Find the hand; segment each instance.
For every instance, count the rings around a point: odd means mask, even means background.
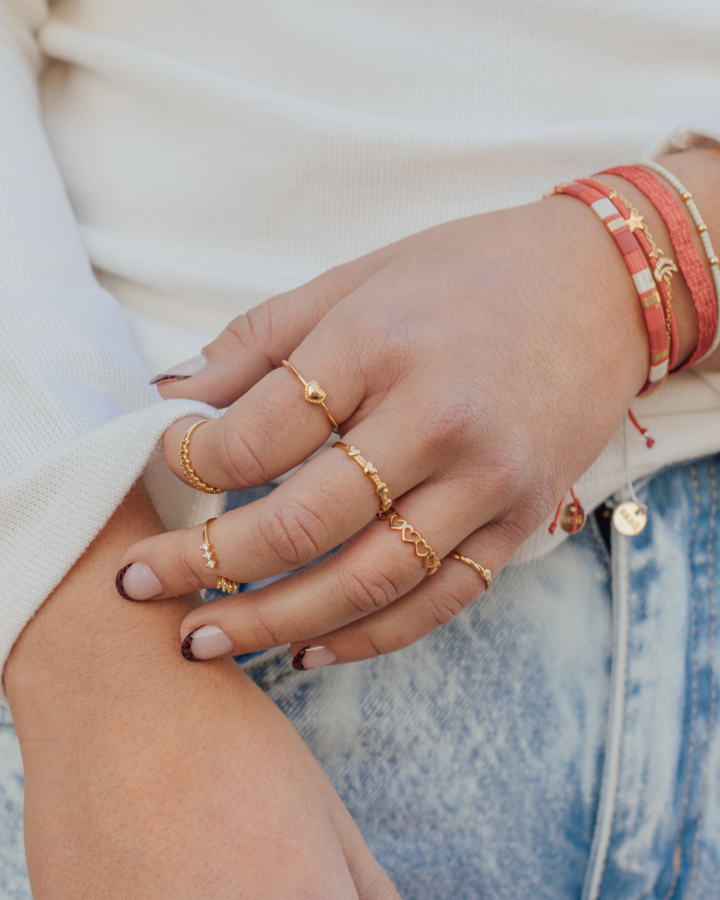
[[[119,543],[156,529],[137,527],[149,518],[147,497],[138,490],[127,500],[103,535],[25,629],[6,666],[5,681],[22,749],[25,772],[25,827],[28,868],[35,900],[101,897],[111,900],[239,900],[338,900],[399,900],[398,895],[370,853],[346,809],[290,723],[231,659],[192,670],[177,653],[174,631],[193,602],[185,600],[149,605],[127,604],[118,597],[108,578],[117,563]]]
[[[370,480],[341,449],[327,449],[263,499],[213,522],[211,538],[218,568],[205,568],[200,527],[136,543],[125,555],[123,564],[142,563],[127,580],[140,600],[214,585],[217,574],[238,581],[253,581],[306,564],[354,536],[332,559],[251,594],[227,597],[193,611],[182,623],[182,638],[204,625],[217,626],[192,637],[193,657],[259,649],[291,641],[302,666],[356,660],[401,648],[452,618],[482,593],[483,581],[474,570],[446,555],[454,549],[497,572],[603,450],[648,375],[648,342],[640,308],[628,271],[601,223],[579,201],[557,196],[538,203],[441,225],[331,271],[300,288],[270,300],[234,322],[205,350],[208,366],[191,378],[161,382],[163,397],[195,397],[229,409],[222,418],[200,427],[192,436],[191,463],[205,482],[225,489],[249,487],[273,479],[304,460],[327,439],[331,427],[323,411],[304,402],[302,385],[280,363],[286,357],[307,380],[316,379],[327,392],[327,405],[342,426],[343,438],[374,464],[400,514],[444,562],[438,573],[428,577],[422,561],[386,522],[372,521],[379,502]],[[182,421],[165,433],[168,466],[182,478],[177,449],[190,421]],[[661,222],[643,198],[624,186],[666,248],[669,244]],[[690,330],[679,283],[676,302],[682,335]]]

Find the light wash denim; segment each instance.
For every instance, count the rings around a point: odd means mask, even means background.
[[[354,665],[295,673],[286,650],[272,650],[242,661],[245,668],[291,718],[345,801],[373,851],[406,900],[641,900],[709,900],[720,897],[720,741],[717,734],[717,648],[715,570],[720,558],[717,512],[717,458],[674,467],[654,477],[639,493],[649,512],[648,528],[634,539],[612,534],[612,555],[608,554],[594,517],[584,531],[539,561],[506,569],[488,594],[449,625],[401,653]],[[8,713],[0,713],[0,896],[5,900],[30,898],[21,848],[22,769]]]

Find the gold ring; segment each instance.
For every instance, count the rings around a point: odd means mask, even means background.
[[[206,567],[213,569],[217,566],[217,559],[209,539],[209,527],[211,522],[215,521],[216,517],[212,517],[205,522],[203,526],[203,542],[201,546],[201,552],[205,562]],[[219,575],[216,582],[216,588],[225,593],[232,593],[239,588],[239,583]]]
[[[192,435],[197,428],[208,421],[207,419],[201,419],[190,427],[186,432],[180,446],[180,458],[182,470],[190,483],[194,488],[209,494],[219,494],[224,492],[224,489],[213,487],[205,483],[196,473],[191,463],[189,454],[190,448],[190,440]]]
[[[314,405],[318,405],[325,413],[331,422],[335,432],[339,434],[339,427],[337,422],[325,403],[326,393],[320,386],[318,382],[314,380],[307,382],[291,364],[286,360],[282,360],[282,365],[295,375],[300,382],[304,385],[304,397],[306,401]]]
[[[402,519],[392,505],[386,512],[380,514],[380,518],[388,520],[391,530],[399,531],[403,541],[414,545],[415,555],[422,560],[428,575],[432,575],[439,569],[441,562],[439,558],[429,545],[409,524],[406,520]]]
[[[492,585],[492,575],[490,570],[477,563],[471,559],[462,555],[455,551],[452,551],[449,555],[453,558],[466,564],[475,570],[483,579],[485,581],[486,589],[487,591]]]
[[[389,496],[389,491],[387,487],[380,479],[374,466],[369,461],[365,460],[358,449],[353,446],[349,446],[342,442],[338,441],[333,444],[333,448],[339,448],[347,452],[348,457],[354,460],[358,464],[373,483],[376,492],[380,500],[380,509],[377,515],[379,516],[387,512],[391,509],[393,502]]]

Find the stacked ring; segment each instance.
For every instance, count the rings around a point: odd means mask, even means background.
[[[191,486],[198,490],[210,494],[219,494],[224,492],[224,489],[216,488],[207,484],[198,476],[193,467],[190,460],[190,442],[192,435],[197,428],[210,420],[202,419],[193,424],[186,432],[180,446],[180,456],[181,466],[184,473]]]
[[[203,542],[200,549],[205,562],[206,567],[213,569],[217,566],[218,562],[209,539],[209,527],[216,517],[212,517],[205,522],[203,526]],[[219,575],[216,582],[216,588],[224,593],[232,593],[239,588],[239,583]]]
[[[390,497],[388,488],[380,479],[374,466],[362,456],[360,452],[356,447],[347,445],[342,442],[338,441],[333,444],[333,448],[339,448],[345,451],[350,459],[354,460],[373,483],[376,492],[380,500],[380,509],[377,514],[379,516],[389,511],[392,507],[393,502]]]
[[[282,360],[282,365],[292,373],[304,386],[304,397],[307,402],[311,404],[320,406],[330,421],[335,432],[339,434],[339,427],[337,422],[325,403],[326,397],[326,392],[322,389],[317,381],[313,380],[307,382],[291,364],[286,360]]]
[[[433,575],[439,569],[441,562],[439,558],[429,545],[413,528],[407,521],[400,517],[397,511],[391,506],[387,511],[380,514],[380,518],[388,520],[390,528],[400,532],[401,538],[404,542],[413,544],[415,555],[423,561],[428,575]]]
[[[485,582],[485,589],[488,590],[492,585],[492,576],[491,571],[478,563],[467,557],[462,555],[455,551],[452,551],[449,555],[453,558],[464,563],[473,569],[482,577]]]

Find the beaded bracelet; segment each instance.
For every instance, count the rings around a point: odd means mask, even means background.
[[[715,331],[713,339],[708,349],[698,362],[702,361],[712,355],[720,344],[720,260],[716,254],[709,236],[707,228],[692,197],[691,193],[683,185],[676,176],[664,167],[653,161],[643,160],[641,165],[654,171],[666,179],[676,190],[685,204],[693,220],[702,243],[712,274],[715,292]]]
[[[679,266],[690,292],[697,315],[699,332],[697,346],[688,360],[678,371],[696,363],[707,357],[720,340],[717,303],[713,286],[693,240],[691,229],[686,217],[674,196],[658,179],[655,175],[640,166],[625,166],[607,170],[607,173],[617,174],[633,184],[644,193],[655,207],[667,226]]]
[[[658,286],[665,311],[667,336],[670,349],[668,370],[672,371],[677,361],[680,345],[678,328],[672,303],[671,285],[672,277],[678,270],[673,260],[665,256],[654,240],[642,216],[617,189],[594,177],[578,179],[578,183],[595,187],[610,200],[625,220],[638,220],[643,224],[634,233],[646,257]]]
[[[660,295],[640,245],[633,233],[634,229],[640,227],[641,222],[634,218],[627,220],[621,215],[611,201],[596,189],[575,182],[555,186],[554,193],[574,196],[589,206],[601,220],[613,238],[621,253],[630,273],[643,310],[650,346],[650,363],[648,377],[638,396],[646,395],[658,388],[668,373],[669,349],[665,317]]]

